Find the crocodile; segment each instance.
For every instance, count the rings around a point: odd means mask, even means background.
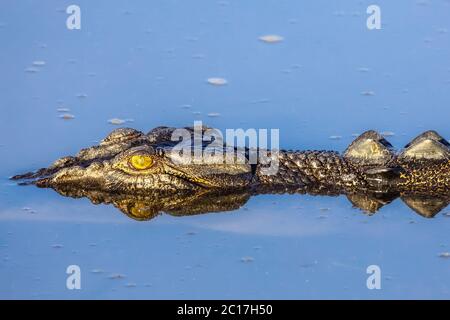
[[[421,212],[427,201],[413,199],[445,199],[436,207],[442,207],[450,193],[450,143],[435,131],[426,131],[415,138],[399,152],[380,134],[373,130],[366,131],[354,140],[342,154],[336,151],[308,150],[302,151],[257,149],[256,153],[265,153],[272,160],[277,157],[277,172],[267,175],[267,161],[249,162],[251,149],[232,147],[243,154],[245,161],[232,161],[212,162],[204,161],[200,163],[186,160],[179,148],[180,141],[173,138],[177,128],[169,127],[157,127],[146,133],[130,128],[120,128],[113,131],[97,145],[80,150],[75,156],[62,157],[46,168],[10,177],[22,184],[31,184],[45,188],[52,188],[63,195],[76,196],[102,195],[101,199],[133,198],[148,199],[150,195],[157,194],[159,199],[175,199],[177,194],[183,199],[205,198],[197,195],[215,195],[206,202],[211,203],[215,197],[226,194],[243,195],[252,195],[264,193],[304,193],[337,195],[344,194],[356,201],[369,194],[381,198],[393,198],[412,199],[408,202]],[[189,132],[191,141],[195,138],[195,127],[182,128]],[[201,141],[200,149],[206,149],[209,141]],[[201,129],[202,134],[211,129],[203,125]],[[195,142],[189,151],[195,154]]]

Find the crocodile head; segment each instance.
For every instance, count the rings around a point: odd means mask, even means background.
[[[127,128],[117,129],[111,133],[97,145],[82,150],[75,156],[64,157],[57,160],[49,167],[41,169],[36,172],[12,177],[13,180],[25,180],[40,187],[49,187],[60,190],[80,189],[133,194],[145,193],[151,190],[169,191],[178,190],[193,190],[201,188],[219,188],[223,189],[244,187],[250,183],[252,172],[250,165],[243,163],[227,163],[214,161],[198,163],[188,156],[194,153],[194,147],[185,147],[192,144],[192,139],[193,128],[184,128],[185,132],[189,132],[189,141],[184,141],[184,148],[180,149],[180,141],[172,142],[172,134],[176,128],[158,127],[146,134],[136,130]]]

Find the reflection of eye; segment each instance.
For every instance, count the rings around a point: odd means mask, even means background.
[[[153,160],[151,156],[145,155],[134,155],[130,158],[129,162],[132,167],[138,170],[144,170],[150,168],[153,164]]]

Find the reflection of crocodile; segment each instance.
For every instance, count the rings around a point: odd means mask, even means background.
[[[133,129],[118,129],[109,134],[99,145],[81,150],[75,157],[65,157],[58,160],[50,167],[41,169],[36,172],[12,177],[15,180],[25,180],[38,186],[70,191],[74,193],[91,191],[96,192],[148,196],[150,191],[169,192],[213,190],[218,193],[243,191],[252,194],[260,192],[276,192],[280,190],[307,189],[335,193],[355,194],[366,193],[403,195],[420,194],[429,197],[448,194],[450,190],[450,152],[449,143],[434,131],[428,131],[420,135],[407,145],[401,153],[394,153],[391,144],[375,131],[367,131],[355,140],[342,155],[332,151],[280,151],[269,156],[278,156],[278,171],[272,175],[266,175],[267,164],[243,162],[206,162],[198,163],[186,160],[176,147],[179,143],[171,139],[175,128],[158,127],[145,134]],[[244,153],[248,160],[250,152],[247,148]],[[191,134],[194,128],[186,128]],[[195,154],[194,146],[190,151]],[[410,205],[415,206],[411,200]]]
[[[328,188],[317,188],[306,186],[295,188],[262,188],[231,190],[204,189],[190,190],[182,190],[171,192],[156,190],[150,190],[146,195],[135,195],[104,192],[91,190],[58,188],[54,189],[62,195],[76,198],[87,197],[94,204],[112,204],[130,218],[141,221],[152,219],[162,213],[166,213],[175,216],[197,215],[198,214],[237,210],[246,204],[250,197],[259,194],[272,193],[307,194],[317,196],[341,196],[341,191]],[[417,193],[401,193],[356,192],[345,194],[353,206],[360,209],[368,215],[372,215],[385,205],[400,197],[406,205],[423,217],[432,218],[450,203],[450,196],[439,194],[430,195]]]

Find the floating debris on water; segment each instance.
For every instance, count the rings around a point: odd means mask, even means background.
[[[58,249],[63,248],[63,245],[61,244],[54,244],[50,246],[53,248]]]
[[[270,99],[259,99],[257,100],[251,101],[252,104],[259,104],[266,103],[270,102]]]
[[[28,73],[36,73],[40,71],[40,69],[33,67],[29,67],[25,69],[25,72]]]
[[[45,66],[46,64],[46,62],[42,60],[35,60],[37,61],[33,61],[32,64],[34,66]]]
[[[207,82],[212,85],[219,86],[225,85],[229,82],[226,79],[217,77],[207,78]]]
[[[373,96],[376,94],[374,93],[376,92],[372,91],[368,90],[370,91],[363,91],[362,90],[361,95],[366,96]]]
[[[416,0],[416,5],[424,6],[428,6],[429,5],[429,1],[427,0],[418,0],[417,2]]]
[[[185,234],[191,236],[198,234],[196,232],[190,231]]]
[[[193,57],[191,58],[196,59],[204,59],[206,56],[203,54],[195,54],[191,56]]]
[[[381,135],[385,137],[390,137],[395,136],[395,133],[391,131],[385,131],[381,132]]]
[[[246,257],[243,257],[239,260],[244,263],[249,263],[254,262],[255,259],[253,257],[249,256],[244,256]]]
[[[112,274],[107,278],[114,280],[122,279],[126,278],[126,276],[122,274],[118,274],[118,273],[116,274]]]
[[[71,120],[75,118],[76,117],[72,114],[66,113],[59,116],[59,117],[64,120]]]
[[[207,116],[210,117],[219,117],[222,115],[220,113],[212,112],[213,113],[208,113]]]
[[[114,119],[110,119],[109,118],[108,123],[115,125],[120,125],[125,123],[125,120],[117,118],[112,118]]]
[[[186,39],[184,40],[191,42],[195,42],[199,40],[199,38],[197,37],[192,36],[188,36],[184,38]]]
[[[270,35],[268,35],[260,36],[258,39],[266,43],[277,43],[283,41],[284,39],[283,37],[278,35],[272,34]]]
[[[444,258],[450,258],[450,252],[443,252],[439,254],[439,257]]]
[[[104,273],[104,270],[100,269],[95,269],[91,270],[91,273],[96,274],[100,274]]]
[[[182,109],[189,109],[193,106],[189,104],[188,104],[184,104],[180,106]]]
[[[370,72],[370,69],[366,67],[361,67],[357,69],[357,71],[362,73],[366,73]]]
[[[309,263],[305,263],[300,265],[300,268],[311,268],[317,265],[318,265],[318,261],[316,260],[312,261],[314,262]]]
[[[334,16],[338,16],[341,17],[346,15],[345,11],[339,10],[340,11],[335,11],[332,13]]]
[[[130,119],[111,118],[113,119],[109,119],[108,122],[109,123],[113,125],[119,125],[130,122],[134,122],[134,119],[128,118]]]
[[[328,137],[330,138],[328,139],[334,140],[338,140],[342,139],[342,136],[338,135],[333,135]]]
[[[129,288],[133,288],[137,286],[137,284],[135,283],[129,283],[125,284],[125,287]]]

